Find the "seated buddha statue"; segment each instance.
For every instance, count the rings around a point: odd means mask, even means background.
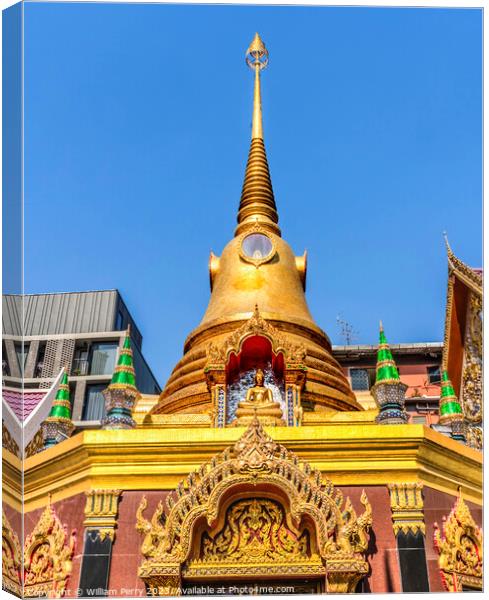
[[[286,425],[282,418],[282,410],[279,403],[273,400],[272,390],[264,385],[264,374],[262,369],[257,369],[255,376],[255,385],[248,390],[244,401],[239,402],[236,412],[236,418],[232,425],[239,426],[247,426],[256,415],[263,425]]]

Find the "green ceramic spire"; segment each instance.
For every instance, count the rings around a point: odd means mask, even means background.
[[[129,388],[136,389],[136,383],[135,372],[133,362],[133,357],[130,338],[130,327],[128,327],[125,339],[113,375],[109,388],[109,389],[120,388]]]
[[[70,398],[69,385],[67,373],[65,368],[62,374],[58,389],[48,417],[42,424],[41,428],[43,437],[43,448],[45,449],[53,446],[61,442],[70,437],[74,430],[74,426],[71,419],[72,413],[72,408]]]
[[[64,371],[54,400],[47,420],[52,421],[62,419],[71,420],[71,413],[72,415],[68,381],[68,377],[66,371]]]
[[[377,355],[376,382],[377,383],[399,382],[399,374],[389,346],[384,332],[382,322],[380,322],[379,345]]]
[[[440,423],[444,424],[463,419],[463,412],[450,379],[446,370],[442,371],[441,385],[440,408]]]
[[[132,417],[132,412],[136,401],[139,395],[136,386],[135,370],[133,363],[133,357],[130,338],[130,325],[127,331],[113,375],[110,385],[104,391],[105,403],[107,414],[102,420],[102,427],[105,429],[127,429],[134,428],[136,424]]]

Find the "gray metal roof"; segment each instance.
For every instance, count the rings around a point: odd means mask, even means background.
[[[139,342],[141,337],[117,289],[99,291],[51,293],[24,295],[23,303],[21,295],[4,295],[2,299],[3,307],[2,321],[4,334],[11,335],[21,335],[22,309],[24,314],[24,335],[51,335],[76,333],[109,332],[115,330],[116,311],[122,306],[134,327],[133,338]]]

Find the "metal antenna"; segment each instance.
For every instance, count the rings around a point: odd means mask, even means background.
[[[338,325],[340,329],[340,336],[344,339],[345,345],[351,345],[354,340],[358,339],[358,331],[354,330],[353,326],[349,322],[342,318],[342,314],[338,314],[336,320]]]

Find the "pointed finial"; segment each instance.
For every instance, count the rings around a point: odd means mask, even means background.
[[[127,331],[126,335],[129,336],[131,335],[131,325],[129,322],[127,326]]]
[[[382,320],[379,320],[379,328],[380,332],[383,332],[384,330]]]
[[[258,33],[256,33],[251,43],[246,52],[245,58],[248,65],[252,70],[258,66],[260,70],[266,67],[268,63],[269,53],[260,37]]]
[[[278,217],[264,144],[262,118],[260,71],[267,66],[269,54],[259,35],[256,34],[246,53],[246,62],[250,68],[255,70],[252,130],[250,151],[248,158],[238,214],[238,226],[234,235],[238,235],[256,225],[264,227],[280,236],[280,230],[278,226]]]
[[[448,256],[449,255],[453,254],[448,240],[448,236],[446,231],[443,231],[443,235],[447,252]]]
[[[263,139],[262,113],[261,106],[260,71],[266,67],[268,63],[268,52],[257,32],[254,38],[247,50],[245,58],[246,62],[250,68],[255,70],[254,104],[253,109],[252,135],[252,139]]]

